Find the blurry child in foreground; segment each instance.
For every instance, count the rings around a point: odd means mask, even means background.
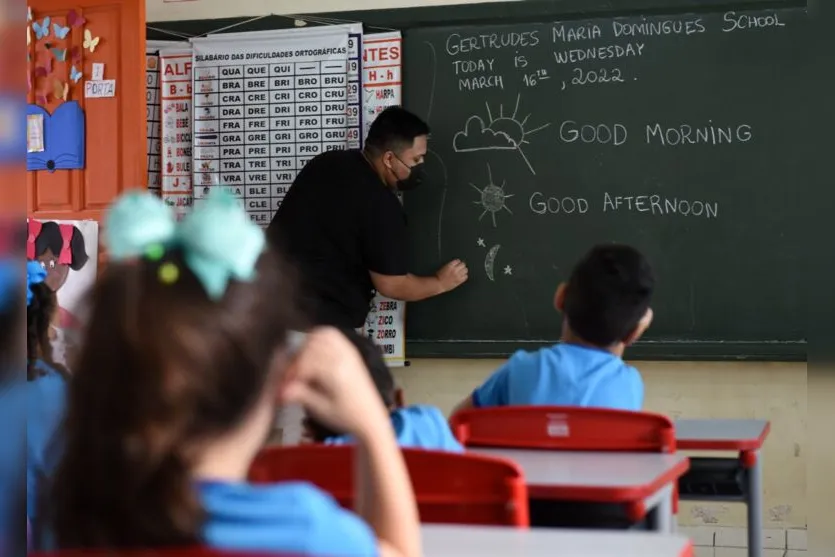
[[[369,374],[389,414],[398,444],[402,447],[462,452],[463,448],[454,437],[445,418],[438,408],[430,406],[404,406],[402,389],[396,388],[393,377],[378,347],[369,339],[349,329],[343,331],[362,356]],[[311,441],[338,444],[353,442],[345,433],[325,427],[310,416],[305,419],[306,438]]]
[[[265,246],[263,234],[233,198],[221,193],[208,199],[179,223],[162,201],[148,194],[128,193],[110,209],[104,228],[111,261],[96,284],[85,340],[70,383],[61,459],[48,492],[49,521],[59,548],[150,548],[205,545],[213,549],[329,556],[419,556],[419,527],[414,496],[387,414],[356,350],[336,329],[320,329],[309,333],[300,347],[290,341],[298,324],[294,309],[294,284],[288,267]],[[252,485],[245,480],[251,463],[269,433],[278,403],[298,403],[324,424],[350,432],[357,439],[358,515],[345,510],[315,486],[299,483]]]
[[[50,332],[60,313],[56,293],[46,282],[47,272],[39,262],[29,261],[27,265],[27,322],[26,326],[27,350],[27,426],[26,430],[27,508],[27,519],[36,527],[40,524],[37,511],[38,487],[42,479],[52,475],[57,459],[57,449],[54,445],[55,433],[64,417],[68,374],[66,369],[53,361]]]
[[[26,428],[26,404],[23,369],[24,355],[24,293],[25,285],[22,254],[14,253],[9,244],[15,241],[10,237],[18,235],[11,224],[0,220],[0,555],[14,557],[26,555],[25,501],[26,497],[24,439]],[[16,239],[21,245],[24,237],[21,233]]]
[[[643,255],[632,247],[611,244],[594,247],[575,267],[567,283],[559,284],[554,300],[555,308],[563,314],[561,343],[532,352],[519,351],[459,405],[455,411],[476,407],[516,405],[542,405],[598,407],[638,411],[642,407],[644,392],[642,379],[638,371],[624,362],[622,358],[625,348],[638,340],[651,323],[653,315],[650,305],[655,283],[653,271]]]

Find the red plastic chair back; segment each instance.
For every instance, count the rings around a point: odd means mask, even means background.
[[[581,451],[614,451],[675,453],[675,434],[673,422],[665,416],[651,413],[596,408],[531,406],[507,406],[466,410],[456,414],[449,420],[453,433],[464,446]]]
[[[522,472],[515,464],[505,460],[475,455],[413,449],[402,449],[415,492],[422,523],[487,525],[528,527],[529,521],[527,489]],[[332,495],[343,507],[352,508],[355,499],[354,476],[354,448],[350,446],[307,445],[294,447],[272,447],[264,449],[256,458],[250,470],[250,480],[259,483],[300,480],[310,482]]]

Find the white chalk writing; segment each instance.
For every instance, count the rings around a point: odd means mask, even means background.
[[[672,146],[690,144],[707,144],[716,145],[736,143],[745,143],[751,140],[753,136],[752,126],[745,124],[733,126],[721,126],[713,125],[712,121],[704,126],[695,126],[684,124],[673,126],[663,126],[658,123],[646,125],[646,140],[648,144],[657,143],[664,146]]]
[[[719,208],[718,202],[703,201],[699,200],[693,201],[676,198],[670,198],[656,194],[627,196],[614,195],[604,192],[603,212],[623,210],[658,215],[675,215],[701,217],[709,219],[718,218]]]
[[[785,27],[785,23],[779,20],[779,16],[775,13],[764,15],[737,14],[736,12],[732,11],[724,14],[723,19],[723,32],[730,32],[739,30],[765,28],[772,27]]]

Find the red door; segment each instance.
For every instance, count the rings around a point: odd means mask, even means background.
[[[86,130],[84,167],[76,170],[40,170],[27,172],[27,211],[30,216],[42,219],[100,219],[102,212],[115,196],[126,189],[147,186],[145,83],[145,0],[28,0],[33,14],[29,29],[31,40],[28,48],[30,89],[27,102],[40,105],[51,114],[64,100],[63,85],[66,85],[66,101],[77,101],[83,110]],[[115,96],[107,98],[85,98],[85,81],[92,80],[93,63],[104,63],[104,80],[115,80]],[[45,17],[50,17],[48,33],[38,39],[38,32],[43,33]],[[73,67],[82,74],[74,84]],[[69,17],[72,12],[84,20]],[[32,29],[37,22],[40,31]]]

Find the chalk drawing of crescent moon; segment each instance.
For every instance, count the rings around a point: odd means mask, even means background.
[[[498,243],[489,250],[485,258],[484,266],[485,270],[487,276],[490,281],[494,281],[494,272],[495,260],[498,252],[501,246]]]

